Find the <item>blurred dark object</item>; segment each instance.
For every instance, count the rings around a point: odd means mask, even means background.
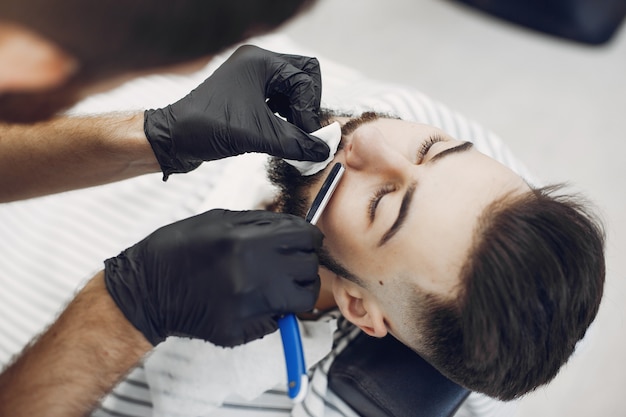
[[[500,18],[529,28],[555,36],[587,44],[598,45],[605,43],[611,39],[619,27],[626,14],[626,0],[453,0],[463,3]]]
[[[331,366],[328,376],[329,387],[362,417],[451,417],[469,395],[469,391],[446,378],[417,354],[394,338],[390,336],[380,339],[371,337],[363,333],[354,339],[348,347],[338,355]]]

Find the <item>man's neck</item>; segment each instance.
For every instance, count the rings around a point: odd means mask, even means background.
[[[298,314],[298,318],[305,320],[316,320],[320,315],[322,313],[337,307],[332,290],[333,281],[335,278],[334,274],[333,274],[324,268],[320,268],[319,272],[321,283],[320,292],[316,303],[312,312]]]
[[[335,275],[331,272],[324,268],[320,268],[319,272],[321,283],[320,294],[316,303],[315,308],[320,311],[328,310],[337,306],[335,300],[332,289],[334,279],[336,279]]]

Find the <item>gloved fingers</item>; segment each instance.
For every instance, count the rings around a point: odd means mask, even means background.
[[[278,282],[276,286],[280,286],[281,290],[268,293],[267,296],[268,307],[273,314],[297,313],[309,311],[313,309],[318,298],[321,285],[319,275],[315,274],[316,275],[303,277],[302,279],[293,277],[285,277],[285,282]],[[277,277],[277,282],[281,279]]]
[[[321,126],[318,114],[320,106],[322,86],[319,62],[316,58],[297,55],[281,54],[265,51],[263,52],[270,58],[265,62],[269,62],[269,72],[265,86],[265,97],[272,112],[279,114],[306,132],[311,132],[318,130]]]
[[[308,76],[303,78],[303,79],[311,83],[311,87],[316,94],[315,95],[317,101],[315,104],[319,107],[320,104],[322,83],[320,66],[319,62],[316,58],[298,55],[281,54],[277,54],[280,58],[288,63],[293,68],[297,70],[292,73],[297,74],[301,71]]]
[[[321,126],[318,114],[321,101],[321,77],[318,71],[311,74],[289,64],[284,64],[267,83],[266,90],[267,104],[273,112],[278,113],[289,121],[307,132],[318,130]]]
[[[282,218],[280,223],[276,224],[272,231],[272,241],[275,247],[282,256],[290,257],[299,253],[306,254],[313,254],[321,248],[324,236],[322,232],[315,226],[298,217],[289,215],[281,214],[283,216],[290,216]]]
[[[223,140],[237,143],[237,153],[252,152],[263,153],[277,157],[296,160],[307,160],[317,162],[323,161],[329,157],[330,148],[323,140],[306,133],[294,125],[275,116],[268,111],[268,120],[271,122],[260,126],[261,130],[253,131],[232,126],[230,130],[231,137]],[[245,137],[245,140],[233,140],[234,137]]]
[[[227,222],[238,225],[249,225],[266,226],[286,228],[287,226],[310,225],[300,217],[294,215],[282,213],[278,213],[265,210],[239,210],[217,209],[213,209],[201,214],[216,221]]]
[[[217,221],[223,224],[227,222],[236,226],[257,226],[246,230],[246,238],[250,238],[253,232],[258,238],[268,240],[264,247],[279,247],[287,253],[304,250],[308,251],[317,250],[322,246],[323,234],[317,227],[294,215],[263,210],[252,210],[234,211],[222,209],[214,209],[198,216],[205,216],[210,221]]]
[[[319,279],[305,287],[299,286],[297,291],[292,296],[289,301],[289,312],[298,313],[312,311],[318,298],[320,289],[320,283]]]
[[[285,300],[292,300],[304,291],[309,293],[312,292],[317,296],[317,292],[320,284],[319,271],[319,261],[316,252],[312,251],[300,251],[287,254],[283,254],[275,258],[274,266],[275,276],[274,280],[279,280],[283,283],[280,284],[281,291],[276,291],[275,293],[283,296]],[[277,309],[280,305],[273,305]]]
[[[249,225],[254,224],[260,226],[274,224],[277,222],[283,222],[289,224],[299,221],[297,216],[263,210],[241,210],[213,209],[210,212],[219,217],[233,223],[240,225]]]
[[[324,161],[328,156],[328,152],[319,145],[319,140],[305,133],[315,131],[321,128],[319,113],[321,98],[321,77],[318,59],[292,55],[279,55],[281,61],[285,61],[275,73],[266,86],[267,105],[273,113],[277,113],[286,118],[287,122],[276,118],[275,124],[279,127],[276,136],[284,150],[277,156],[290,159],[303,160]],[[296,140],[294,144],[290,139]]]
[[[275,271],[282,276],[291,277],[295,283],[301,282],[304,286],[306,282],[316,279],[318,273],[319,261],[316,252],[311,249],[295,251],[290,247],[283,249],[278,249],[281,253],[274,255],[276,262]]]
[[[255,86],[262,87],[265,81],[263,72],[267,66],[267,61],[269,57],[273,58],[274,53],[252,45],[242,45],[235,50],[226,60],[223,64],[219,66],[207,80],[217,79],[223,82],[231,83],[243,76],[245,78],[238,81],[244,81],[247,87]],[[236,86],[236,83],[231,86]]]
[[[311,57],[300,55],[290,54],[276,53],[275,55],[280,59],[285,61],[294,67],[306,72],[312,76],[310,77],[316,77],[321,80],[321,74],[319,62],[316,57]],[[319,83],[321,86],[321,81]]]
[[[321,139],[312,135],[306,133],[288,122],[282,120],[278,120],[278,124],[282,125],[282,133],[279,140],[280,142],[281,155],[273,155],[283,158],[302,161],[303,160],[316,162],[320,162],[325,160],[329,157],[330,151],[328,144]]]

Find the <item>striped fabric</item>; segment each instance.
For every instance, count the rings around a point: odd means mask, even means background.
[[[254,175],[242,178],[242,171],[248,164],[244,157],[206,163],[192,173],[173,177],[165,184],[158,173],[118,183],[0,206],[0,286],[0,364],[4,365],[51,322],[79,287],[98,270],[102,269],[102,261],[135,243],[160,226],[217,206],[236,209],[250,208],[264,198],[263,193],[255,194],[251,190],[265,187],[265,179]],[[356,112],[373,110],[391,113],[406,119],[437,125],[458,139],[472,141],[479,150],[506,164],[532,182],[525,169],[496,136],[484,128],[411,88],[368,79],[356,71],[320,57],[324,80],[323,106],[335,109]],[[354,336],[355,329],[340,318],[333,351],[311,370],[311,391],[303,404],[293,409],[282,387],[270,390],[253,402],[227,402],[210,416],[354,416],[353,412],[326,388],[326,374],[334,357]],[[112,92],[87,99],[72,111],[77,114],[139,109],[164,106],[183,96],[211,73],[229,53],[225,53],[201,71],[190,76],[158,75],[135,80]],[[144,367],[139,367],[131,372],[104,400],[93,416],[153,416],[153,398]],[[457,415],[462,417],[477,416],[513,416],[514,404],[506,404],[472,393]],[[314,55],[281,36],[268,36],[255,41],[259,46],[281,52]]]

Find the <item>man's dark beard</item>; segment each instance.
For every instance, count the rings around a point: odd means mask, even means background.
[[[308,188],[317,182],[322,180],[322,172],[309,176],[302,176],[296,168],[279,158],[271,158],[268,167],[268,177],[272,184],[278,188],[279,194],[273,205],[272,209],[279,212],[292,214],[304,218],[309,208],[309,204],[305,193]],[[321,109],[318,115],[322,126],[326,126],[331,123],[331,119],[337,114],[329,110]]]
[[[273,204],[275,211],[292,214],[304,218],[309,208],[309,203],[306,192],[312,185],[321,180],[322,172],[309,176],[302,176],[297,169],[283,160],[278,158],[271,158],[268,167],[268,176],[272,184],[276,186],[279,191],[278,195]]]
[[[269,163],[268,174],[270,181],[279,189],[279,193],[273,204],[272,208],[277,211],[292,214],[304,218],[309,208],[310,203],[307,199],[306,191],[314,184],[323,180],[323,171],[317,174],[310,176],[302,176],[296,168],[281,159],[276,158],[272,158]],[[334,273],[340,276],[355,282],[364,287],[364,281],[352,273],[330,254],[326,247],[322,247],[318,254],[320,264]]]
[[[302,176],[296,168],[279,158],[271,158],[268,168],[268,176],[272,184],[277,187],[279,191],[278,196],[272,205],[274,211],[291,214],[304,218],[311,203],[307,199],[307,191],[312,185],[323,182],[324,171],[310,176]],[[334,117],[347,117],[351,119],[341,127],[343,137],[350,134],[364,123],[368,123],[380,118],[397,118],[397,117],[375,112],[365,112],[356,118],[351,114],[338,113],[330,110],[322,109],[319,115],[322,126],[329,125]],[[318,254],[320,264],[337,275],[352,281],[363,287],[367,287],[365,281],[351,272],[329,253],[326,247],[322,247]],[[344,146],[340,142],[339,150]]]

